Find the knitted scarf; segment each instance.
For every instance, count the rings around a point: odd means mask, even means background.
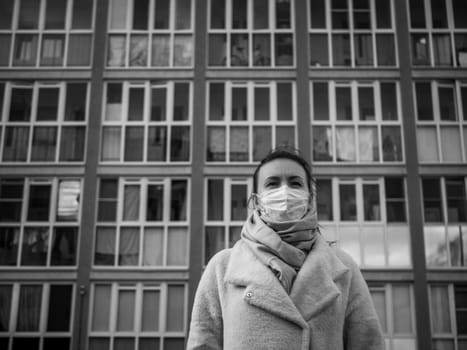
[[[271,269],[287,292],[290,293],[292,285],[298,271],[303,264],[308,254],[317,238],[317,228],[316,211],[312,209],[301,220],[285,222],[269,222],[260,216],[258,210],[254,210],[253,214],[247,219],[243,227],[241,235],[241,239],[251,250],[260,261]]]

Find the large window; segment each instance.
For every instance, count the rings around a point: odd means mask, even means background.
[[[15,67],[70,67],[89,66],[91,62],[91,51],[93,32],[93,16],[94,0],[88,0],[1,0],[0,5],[1,10],[0,19],[0,66]]]
[[[411,284],[398,284],[397,283],[384,285],[370,284],[370,291],[377,314],[378,314],[386,345],[386,350],[417,350],[416,341],[415,316],[413,290]]]
[[[211,162],[253,162],[261,160],[273,146],[286,144],[296,146],[296,102],[295,84],[289,81],[275,82],[213,82],[208,83],[207,134],[207,146],[206,161]]]
[[[441,162],[460,163],[467,161],[467,85],[457,81],[417,81],[415,84],[415,95],[416,99],[415,104],[417,116],[417,132],[418,154],[421,162],[425,162],[437,163]]]
[[[111,350],[128,349],[150,349],[183,350],[186,330],[187,308],[187,288],[185,284],[167,283],[130,283],[117,284],[97,283],[93,284],[91,294],[91,307],[89,321],[89,350],[106,349]]]
[[[423,201],[425,228],[424,226],[425,238],[425,247],[426,259],[428,267],[467,267],[467,211],[466,180],[464,177],[454,176],[452,177],[432,178],[428,177],[422,178]]]
[[[78,234],[80,218],[81,180],[70,178],[51,179],[35,178],[1,178],[0,183],[0,266],[42,267],[47,266],[76,266]]]
[[[193,65],[194,46],[193,39],[193,32],[194,23],[192,7],[195,1],[185,0],[111,0],[109,8],[109,32],[107,46],[107,67],[189,67]]]
[[[285,0],[209,0],[208,25],[208,65],[214,67],[278,67],[294,65],[294,16],[293,1]]]
[[[207,263],[214,254],[222,249],[232,247],[236,241],[240,238],[241,229],[249,213],[248,206],[248,200],[252,191],[250,179],[234,178],[207,178],[207,193],[205,207],[206,216],[205,221],[204,252],[204,263]]]
[[[429,288],[430,312],[433,349],[454,350],[461,350],[467,348],[467,285],[463,284],[451,285],[453,284],[431,284]]]
[[[46,283],[33,282],[29,283],[0,284],[0,345],[2,349],[26,349],[30,350],[49,349],[70,349],[73,313],[72,309],[75,291],[73,285],[61,283]]]
[[[467,4],[461,0],[409,0],[412,60],[412,64],[419,66],[444,66],[467,67],[467,18],[465,15],[467,12]]]
[[[393,12],[393,2],[389,0],[360,0],[356,1],[342,0],[309,0],[309,49],[310,59],[309,66],[314,67],[325,67],[329,66],[340,67],[374,67],[395,66],[397,61]]]
[[[333,242],[337,241],[337,245],[350,254],[359,265],[365,268],[380,268],[385,267],[406,268],[411,266],[410,241],[410,234],[407,219],[406,189],[404,179],[400,177],[388,177],[384,178],[354,178],[330,178],[317,178],[317,202],[318,216],[321,227],[321,231],[327,240]]]
[[[321,82],[311,82],[310,108],[312,115],[311,133],[313,140],[313,162],[353,162],[360,163],[403,162],[403,153],[398,83],[391,81],[367,82]]]
[[[82,162],[84,159],[87,116],[88,84],[84,82],[74,82],[51,84],[38,83],[30,85],[10,82],[6,84],[0,84],[0,96],[3,97],[3,90],[5,90],[6,104],[3,117],[0,110],[0,153],[2,162]],[[0,98],[0,107],[2,104],[2,98]]]
[[[189,237],[188,224],[189,220],[188,213],[189,193],[188,180],[180,178],[154,178],[133,179],[101,178],[98,199],[97,224],[94,249],[94,266],[140,267],[149,268],[175,266],[180,267],[188,267],[188,247]]]
[[[162,82],[158,83],[143,82],[145,83],[114,82],[106,84],[105,105],[103,116],[103,126],[101,152],[101,161],[106,162],[188,162],[190,158],[192,107],[192,99],[191,84],[187,82]]]

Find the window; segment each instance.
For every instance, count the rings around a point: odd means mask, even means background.
[[[372,284],[369,287],[373,302],[380,321],[387,350],[396,350],[401,349],[416,350],[415,320],[414,301],[412,286],[409,284],[398,284],[397,283],[384,285]]]
[[[91,293],[92,299],[91,303],[90,318],[89,349],[107,349],[111,350],[126,349],[163,349],[184,350],[187,312],[187,288],[185,284],[165,283],[143,283],[111,284],[97,283],[93,285]]]
[[[9,94],[10,98],[5,109],[5,115],[0,120],[0,139],[2,143],[0,149],[2,162],[29,162],[33,163],[40,162],[52,163],[59,162],[80,162],[84,160],[86,126],[87,120],[87,82],[69,82],[46,85],[38,83],[31,85],[18,85],[14,83],[6,83],[6,89]],[[61,106],[64,106],[65,113],[62,112]],[[3,128],[3,137],[1,132]]]
[[[457,81],[419,81],[415,83],[415,88],[417,119],[417,133],[418,153],[420,161],[426,163],[461,163],[467,161],[467,85],[461,83]]]
[[[396,82],[385,81],[365,83],[359,82],[311,82],[310,108],[312,115],[311,134],[313,138],[313,162],[332,162],[373,163],[402,162],[404,153],[401,130],[401,121],[399,107],[398,86]]]
[[[80,219],[81,180],[64,178],[59,179],[9,178],[1,178],[0,185],[0,266],[19,266],[23,267],[44,266],[72,266],[76,265],[78,234]]]
[[[365,268],[379,268],[383,267],[402,268],[411,267],[410,236],[406,211],[406,194],[404,178],[399,177],[373,178],[363,178],[348,179],[331,178],[317,178],[317,201],[318,215],[322,233],[328,241],[337,242],[338,246],[350,254],[359,265]]]
[[[194,50],[193,35],[193,11],[194,1],[188,0],[135,0],[129,1],[111,0],[109,9],[110,13],[108,42],[107,47],[107,67],[191,67],[193,63]]]
[[[467,286],[463,284],[431,284],[429,287],[429,293],[431,324],[432,338],[433,348],[446,349],[464,349],[467,345],[467,331],[466,327],[467,307]]]
[[[217,82],[213,81],[208,84],[207,135],[207,146],[206,161],[211,162],[253,162],[261,160],[268,152],[272,148],[277,145],[296,145],[296,118],[295,103],[296,99],[295,84],[286,81],[265,83],[253,82],[238,83],[234,82]]]
[[[0,339],[3,349],[29,349],[34,350],[54,348],[70,349],[72,332],[72,307],[75,293],[73,285],[60,283],[41,283],[28,283],[0,284],[0,315]]]
[[[170,82],[133,84],[126,82],[115,82],[106,84],[105,110],[103,116],[103,132],[101,150],[101,161],[106,162],[186,162],[190,161],[192,106],[192,99],[191,84],[187,82]]]
[[[19,1],[4,0],[1,2],[2,14],[0,20],[0,66],[13,67],[70,67],[91,66],[91,48],[93,32],[93,10],[94,4],[92,0],[79,1],[67,0],[23,0]]]
[[[204,263],[206,264],[213,255],[222,249],[232,247],[239,238],[246,217],[249,215],[248,202],[249,197],[252,191],[250,180],[238,178],[239,179],[230,178],[207,178],[207,192],[205,208],[206,217],[205,222],[204,251]]]
[[[215,67],[281,67],[294,65],[294,30],[293,1],[287,0],[210,0],[208,15],[208,66]]]
[[[189,193],[188,180],[179,178],[147,179],[101,178],[98,201],[97,224],[94,251],[94,265],[98,266],[139,267],[149,268],[175,266],[184,267],[188,266],[188,241],[189,237],[188,224],[189,219],[188,214]]]
[[[309,54],[310,60],[309,65],[314,68],[334,66],[335,67],[380,67],[396,65],[395,32],[393,21],[393,0],[361,0],[357,1],[339,0],[309,0]]]
[[[428,177],[422,178],[422,183],[425,227],[424,226],[425,240],[425,249],[426,259],[428,267],[463,267],[467,266],[467,227],[467,211],[466,182],[464,177],[454,177],[430,178]]]
[[[442,66],[467,67],[467,24],[465,18],[461,14],[465,13],[466,7],[464,1],[452,0],[443,1],[435,0],[413,0],[409,1],[411,33],[412,65],[420,66]]]

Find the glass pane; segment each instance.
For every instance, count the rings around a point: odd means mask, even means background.
[[[446,4],[445,0],[431,0],[431,2],[432,24],[433,28],[447,28],[448,24],[447,21]]]
[[[21,285],[20,290],[19,297],[17,321],[16,326],[16,330],[22,332],[30,332],[39,331],[39,326],[41,311],[42,287],[41,285]]]
[[[394,267],[408,267],[412,265],[411,262],[410,238],[410,234],[408,226],[387,226],[386,231],[387,236],[388,252],[388,262],[389,266]]]
[[[442,286],[430,285],[430,303],[431,321],[432,331],[435,333],[451,333],[450,309],[449,300],[448,290],[447,286]]]
[[[328,84],[326,83],[313,83],[313,120],[329,120],[330,115],[329,111]]]
[[[229,248],[232,248],[237,241],[240,240],[241,236],[242,227],[229,227]]]
[[[218,29],[225,28],[226,23],[225,16],[225,0],[216,0],[214,1],[210,1],[210,6],[211,4],[210,11],[210,28],[213,29]]]
[[[437,339],[432,339],[432,347],[433,349],[442,350],[455,350],[454,341],[450,339],[445,340]]]
[[[159,325],[160,303],[160,290],[143,290],[143,298],[141,328],[143,332],[155,332],[159,331]],[[140,337],[140,341],[142,340]]]
[[[13,227],[0,227],[0,266],[13,266],[17,265],[17,259],[19,239],[19,228]],[[2,331],[2,320],[0,316],[0,331]],[[0,289],[0,299],[1,297],[1,287]]]
[[[396,66],[395,48],[394,39],[394,35],[390,34],[376,34],[377,57],[378,61],[378,66]]]
[[[149,5],[149,1],[147,0],[139,0],[133,2],[133,29],[136,30],[143,30],[148,29],[148,25]]]
[[[363,121],[375,121],[375,112],[373,87],[358,87],[359,110],[360,120]]]
[[[335,94],[336,92],[336,120],[352,120],[352,106],[351,91],[350,87],[336,87]]]
[[[77,161],[82,161],[84,158],[85,136],[86,127],[62,127],[60,146],[60,155],[59,160],[68,162]]]
[[[433,120],[433,111],[431,87],[430,83],[416,83],[415,86],[416,90],[417,110],[417,116],[418,120]]]
[[[382,120],[398,120],[398,112],[397,108],[398,106],[396,92],[396,84],[393,82],[380,82],[381,96]]]
[[[191,0],[176,0],[175,3],[175,29],[190,29],[191,27]]]
[[[338,247],[342,249],[349,254],[358,265],[361,265],[361,246],[359,238],[359,233],[360,229],[357,227],[351,227],[345,226],[340,228],[339,229],[339,238],[337,243]]]
[[[70,349],[70,338],[44,338],[44,349],[63,349],[65,350]]]
[[[109,325],[111,298],[111,285],[95,285],[94,288],[93,309],[92,312],[92,323],[91,327],[92,331],[109,331]]]
[[[467,34],[456,34],[455,37],[455,43],[456,61],[458,66],[463,67],[467,67]]]
[[[411,0],[409,1],[410,7],[410,11],[411,27],[414,28],[424,28],[426,27],[425,20],[425,16],[424,1],[422,0]]]
[[[34,29],[38,28],[39,15],[40,5],[40,1],[34,0],[21,0],[20,3],[18,26],[19,29]]]
[[[209,86],[209,120],[224,120],[225,118],[224,105],[225,101],[224,92],[224,83],[210,83]]]
[[[59,66],[63,65],[64,50],[65,44],[65,35],[49,34],[51,35],[43,35],[42,40],[42,44],[40,65],[45,66]]]
[[[460,131],[458,127],[441,127],[440,129],[442,153],[443,161],[448,162],[462,162],[462,146],[460,136]]]
[[[370,291],[373,302],[380,322],[381,327],[384,333],[388,332],[387,331],[387,319],[386,298],[386,294],[384,290],[372,290],[370,287]]]
[[[23,193],[23,179],[2,179],[0,182],[0,222],[4,222],[8,221],[19,222],[21,219],[21,213]]]
[[[127,26],[127,16],[130,11],[128,11],[128,2],[125,0],[114,0],[111,3],[110,29],[125,29]]]
[[[77,241],[78,235],[78,227],[55,227],[52,242],[51,265],[58,266],[71,266],[76,264]]]
[[[207,190],[208,192],[207,197],[207,220],[210,221],[223,220],[223,214],[224,192],[223,187],[224,181],[220,179],[208,179],[208,186]]]
[[[247,89],[242,87],[232,87],[232,110],[231,119],[234,121],[243,121],[247,120]]]
[[[17,34],[16,37],[15,48],[13,60],[13,66],[35,66],[36,62],[38,43],[38,35],[30,34]]]
[[[327,34],[310,34],[309,40],[310,42],[310,53],[309,51],[310,59],[310,65],[316,67],[325,66],[329,65],[328,39]],[[314,4],[314,1],[309,2]]]
[[[333,155],[332,132],[330,127],[318,126],[312,126],[313,144],[313,161],[332,161]]]
[[[13,343],[12,350],[21,350],[25,349],[32,350],[39,350],[39,346],[40,338],[31,337],[19,338],[21,337],[16,337],[14,338],[13,339]]]
[[[230,134],[230,161],[249,161],[249,150],[248,131],[248,127],[231,127]]]
[[[429,39],[427,34],[412,34],[411,38],[412,40],[412,63],[415,65],[430,65],[430,56]]]
[[[421,162],[438,162],[439,160],[437,138],[436,131],[435,127],[417,127],[417,143],[418,155]]]
[[[162,121],[166,120],[167,91],[166,87],[153,87],[151,91],[152,95],[151,96],[151,112],[150,121]]]
[[[372,36],[369,34],[359,34],[354,36],[355,54],[355,61],[357,66],[373,66],[373,49]]]
[[[172,161],[188,161],[190,157],[190,126],[172,126],[171,130],[170,159]]]
[[[65,21],[66,9],[67,1],[59,0],[47,0],[46,5],[45,29],[65,29]]]
[[[253,28],[256,29],[265,29],[269,28],[269,15],[268,0],[258,0],[253,3]]]
[[[0,7],[3,11],[0,11],[0,29],[10,29],[12,24],[13,14],[14,0],[1,0],[0,3]]]
[[[29,197],[28,214],[27,221],[49,221],[50,198],[51,186],[49,185],[31,185],[30,188]]]
[[[127,127],[125,131],[125,146],[124,161],[143,161],[144,135],[144,127]]]
[[[211,66],[226,66],[227,64],[226,59],[227,55],[226,51],[227,47],[226,40],[226,36],[223,34],[209,34],[209,53],[208,64]],[[217,3],[219,0],[213,1]]]
[[[355,131],[353,127],[340,127],[336,129],[336,141],[337,161],[356,161],[355,136]]]
[[[174,39],[174,66],[190,66],[192,65],[194,50],[193,43],[193,39],[191,35],[176,35]]]
[[[144,112],[144,102],[145,88],[129,88],[129,96],[128,119],[130,121],[142,121]]]
[[[126,47],[126,40],[125,36],[121,35],[109,35],[109,41],[107,61],[107,65],[113,67],[121,67],[125,65]]]
[[[139,227],[126,227],[121,229],[120,235],[119,250],[119,255],[118,266],[134,266],[138,265],[139,256],[140,238]]]
[[[395,338],[393,338],[393,343],[394,349],[403,350],[415,350],[416,348],[416,344],[415,339],[399,338],[401,339]]]
[[[283,121],[281,120],[286,120],[290,121],[293,120],[293,116],[292,103],[293,98],[292,83],[277,83],[277,119]]]
[[[72,29],[90,29],[92,26],[93,15],[92,17],[93,9],[93,0],[82,0],[73,2],[72,25]]]
[[[291,1],[289,0],[276,0],[276,28],[291,28]]]
[[[448,266],[447,248],[446,243],[445,228],[440,226],[424,226],[425,238],[425,253],[427,265],[430,267],[443,266]]]
[[[67,83],[65,110],[64,121],[84,121],[86,116],[87,85],[86,83]]]
[[[0,318],[0,332],[5,332],[9,331],[10,315],[11,310],[12,292],[12,285],[0,285],[0,296],[1,306],[0,311],[1,309]]]
[[[159,1],[155,1],[154,10],[155,13],[154,18],[154,28],[157,29],[168,29],[169,27],[170,13],[169,14],[170,8],[170,0],[157,0]]]
[[[320,221],[332,221],[333,217],[333,208],[332,185],[331,180],[323,179],[317,179],[317,191],[320,193],[317,197],[317,207],[318,217]]]
[[[404,183],[402,178],[385,178],[386,204],[386,220],[389,222],[406,222],[405,197]]]
[[[36,118],[37,121],[56,121],[57,119],[58,106],[59,90],[58,88],[40,88],[39,91],[37,111]]]
[[[267,87],[254,87],[254,119],[259,121],[260,120],[270,120],[271,117],[270,112],[270,106],[269,102],[270,98],[270,89]]]
[[[376,127],[359,127],[359,154],[361,162],[366,162],[379,161],[379,152],[378,131]]]
[[[249,42],[247,34],[232,34],[231,38],[231,60],[230,62],[232,66],[248,66],[249,58]]]
[[[238,220],[243,221],[247,216],[247,186],[238,184],[232,184],[231,189],[231,204],[230,202],[231,213],[230,220]]]
[[[399,126],[390,126],[388,127],[382,127],[382,143],[383,157],[383,161],[402,161],[402,146],[401,131]]]
[[[410,290],[408,286],[397,285],[393,285],[392,291],[393,293],[393,318],[394,333],[413,333],[412,321],[411,308],[411,303]]]
[[[336,66],[351,66],[350,42],[350,38],[348,34],[332,34],[332,41],[333,49],[332,47],[333,59],[333,64]]]
[[[457,121],[454,92],[454,87],[443,87],[439,86],[438,89],[440,109],[440,119],[443,121]]]
[[[151,65],[154,66],[169,66],[170,54],[170,37],[167,35],[153,35],[152,40],[152,49],[151,56],[152,54]]]
[[[190,85],[187,83],[174,83],[174,103],[173,120],[178,121],[184,121],[189,120],[189,113]]]
[[[4,144],[3,155],[3,161],[26,161],[27,157],[29,137],[29,127],[7,127],[5,130]]]
[[[132,35],[130,39],[130,49],[129,62],[130,66],[137,67],[144,67],[147,65],[148,59],[147,61],[148,55],[148,37],[145,35]]]
[[[104,265],[113,266],[115,263],[116,239],[116,229],[111,227],[98,227],[96,231],[96,238],[94,260],[94,265]]]
[[[466,194],[464,182],[464,178],[446,178],[446,188],[447,206],[447,210],[448,222],[465,222],[467,214],[466,207]]]
[[[443,221],[441,194],[439,179],[422,179],[423,195],[423,202],[424,206],[425,222],[439,222]]]
[[[325,0],[312,0],[314,1],[309,1],[310,9],[311,27],[314,28],[322,28],[322,29],[326,28],[326,13]]]
[[[130,331],[134,330],[135,304],[136,294],[134,290],[126,290],[120,289],[118,295],[117,321],[116,330],[119,331]]]
[[[289,66],[293,65],[294,61],[294,57],[293,38],[292,34],[275,34],[275,62],[276,66]]]
[[[165,349],[176,350],[183,350],[185,349],[184,345],[185,341],[183,338],[178,339],[174,338],[165,338],[164,342],[165,348]]]
[[[159,350],[160,348],[160,339],[158,338],[139,338],[139,350]]]
[[[121,135],[121,127],[103,127],[102,147],[102,155],[101,159],[104,161],[120,161]]]
[[[164,232],[163,228],[146,228],[144,233],[143,252],[143,266],[163,266],[164,242]]]
[[[11,39],[11,35],[7,34],[5,35],[1,34],[0,37],[0,66],[8,66],[10,61],[10,57]],[[0,26],[1,28],[2,17],[1,13],[0,16]]]
[[[70,324],[72,296],[72,285],[51,285],[50,288],[48,315],[47,332],[68,332],[70,329]]]
[[[225,240],[224,227],[215,227],[209,226],[205,228],[205,247],[204,251],[205,251],[204,263],[206,264],[214,254],[223,249],[226,248],[225,244],[226,244]]]
[[[57,127],[34,127],[32,147],[31,161],[54,161],[56,152],[57,140]]]
[[[207,134],[208,141],[207,144],[207,152],[206,157],[207,161],[226,161],[226,132],[224,127],[208,127]]]
[[[140,185],[126,185],[124,188],[124,193],[123,214],[122,216],[124,221],[130,221],[139,219],[140,195]]]
[[[32,88],[25,88],[27,89],[19,88],[12,88],[11,93],[11,98],[9,114],[8,121],[18,122],[29,121],[31,117],[32,93]]]
[[[455,226],[456,227],[449,226],[447,228],[448,242],[450,250],[450,266],[462,266],[462,253],[463,247],[461,227]]]
[[[269,34],[253,34],[253,66],[271,66],[271,38]]]
[[[277,128],[276,126],[276,142],[275,146],[288,146],[295,147],[295,131],[293,126],[286,126],[282,127],[278,126]]]
[[[148,161],[166,161],[167,135],[167,127],[163,126],[158,127],[149,127],[148,132],[148,139],[147,143],[148,151]]]
[[[391,8],[391,1],[389,0],[379,0],[375,2],[376,18],[376,20],[377,28],[382,29],[387,29],[392,28],[391,17],[392,17]]]
[[[357,221],[356,202],[356,198],[355,185],[351,184],[340,184],[339,187],[340,209],[341,214],[340,215],[340,219],[343,221]]]
[[[172,266],[184,266],[188,265],[188,233],[186,228],[174,228],[169,228],[168,236],[167,251],[167,265]]]
[[[184,331],[185,302],[185,287],[182,285],[169,285],[167,294],[168,298],[167,303],[167,318],[166,329],[168,332],[175,331]]]
[[[187,180],[173,180],[171,188],[170,217],[170,221],[183,221],[187,220]]]
[[[89,338],[89,350],[108,350],[110,346],[110,339],[108,338]]]
[[[363,184],[363,188],[364,220],[367,221],[381,221],[381,214],[379,189],[379,185],[375,184]]]
[[[232,28],[238,29],[239,28],[247,28],[247,1],[245,0],[232,0]]]
[[[146,216],[147,221],[163,221],[163,207],[164,187],[161,183],[156,185],[148,185],[147,195]]]
[[[272,144],[271,127],[266,126],[262,127],[253,127],[253,161],[259,161],[265,157],[270,150]]]
[[[435,65],[442,66],[448,66],[452,65],[451,42],[450,35],[443,35],[445,34],[437,35],[434,34],[432,38],[433,42],[434,59]]]
[[[385,247],[384,238],[383,227],[363,227],[362,230],[363,253],[364,265],[368,267],[383,267],[386,265],[385,258]]]
[[[122,110],[122,83],[108,83],[107,86],[107,97],[106,108],[105,121],[117,121],[121,120]]]

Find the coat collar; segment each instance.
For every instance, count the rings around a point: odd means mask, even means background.
[[[340,293],[335,283],[340,278],[349,270],[336,256],[324,239],[320,236],[304,262],[295,279],[289,296],[276,277],[270,269],[258,260],[245,244],[240,240],[233,248],[224,278],[225,282],[245,287],[244,296],[245,301],[262,309],[297,324],[302,327],[306,327],[306,322],[316,315],[336,299]]]

